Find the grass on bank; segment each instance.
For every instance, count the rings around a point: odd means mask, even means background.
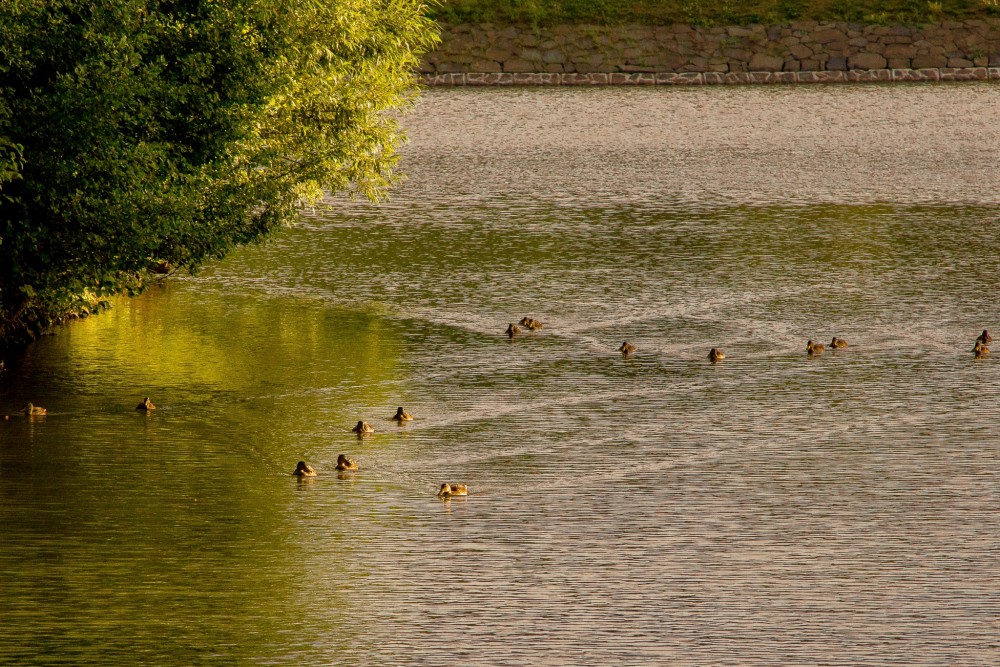
[[[943,20],[1000,17],[1000,0],[813,0],[807,3],[800,0],[439,0],[431,8],[431,18],[448,23],[525,23],[537,25],[550,25],[562,23],[609,25],[631,23],[650,25],[667,25],[677,23],[700,25],[728,25],[779,24],[797,20],[840,21],[883,24],[893,23],[914,24],[935,23]]]

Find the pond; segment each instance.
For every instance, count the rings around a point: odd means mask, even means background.
[[[975,336],[1000,324],[995,288],[1000,270],[1000,85],[429,90],[406,118],[405,181],[381,207],[337,198],[263,246],[247,248],[193,276],[177,276],[104,314],[71,323],[12,358],[0,388],[0,412],[13,413],[29,401],[48,408],[47,417],[0,420],[0,664],[605,665],[980,665],[1000,663],[1000,427],[996,391],[1000,360],[971,354]],[[850,346],[809,357],[805,341],[836,337]],[[507,339],[505,329],[527,315],[545,326]],[[467,482],[468,497],[436,498],[441,482]],[[359,472],[336,473],[339,453],[357,459]],[[302,481],[290,474],[301,459],[320,473]],[[389,419],[400,405],[416,417],[400,425]],[[148,415],[133,408],[145,395],[159,407]],[[376,429],[362,438],[350,431],[360,419]],[[728,355],[715,365],[706,358],[712,346]],[[627,358],[617,351],[625,339],[638,348]]]

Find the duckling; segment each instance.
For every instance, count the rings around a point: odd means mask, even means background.
[[[47,410],[44,408],[39,406],[35,406],[31,403],[27,403],[23,410],[23,414],[27,416],[43,416],[47,414]]]
[[[413,420],[412,415],[404,411],[403,407],[398,407],[395,415],[390,419],[395,420],[400,422]]]
[[[145,397],[141,403],[136,406],[136,410],[143,411],[148,411],[155,410],[156,408],[155,404],[152,403],[149,397]]]
[[[316,470],[303,461],[298,461],[295,471],[291,474],[300,477],[313,477],[317,475]]]
[[[975,358],[980,358],[989,354],[990,354],[990,349],[985,345],[981,342],[977,341],[974,346],[973,350]]]
[[[364,421],[359,420],[356,426],[351,430],[360,435],[362,434],[373,433],[374,429],[371,425]]]
[[[521,331],[519,327],[512,323],[510,323],[506,331],[506,336],[507,334],[509,338],[513,339],[514,336],[521,333]]]
[[[808,356],[813,356],[818,355],[823,353],[825,349],[824,345],[819,343],[815,343],[810,339],[807,343],[806,349]]]
[[[448,483],[442,483],[439,488],[437,495],[443,498],[448,498],[452,496],[468,496],[468,488],[466,484]]]
[[[989,333],[985,328],[982,333],[976,338],[976,342],[982,343],[984,345],[988,344],[993,340]]]
[[[847,341],[844,339],[836,337],[833,337],[830,346],[831,349],[842,349],[848,347]]]
[[[724,352],[719,348],[711,348],[707,358],[713,363],[723,360],[726,356]]]
[[[632,354],[636,351],[636,346],[633,344],[626,341],[623,341],[622,345],[618,349],[624,356],[628,356]]]
[[[523,326],[532,331],[543,328],[543,324],[539,320],[529,317],[525,317],[520,320],[519,324]]]
[[[358,470],[359,467],[356,461],[340,453],[336,466],[337,471],[349,471]]]

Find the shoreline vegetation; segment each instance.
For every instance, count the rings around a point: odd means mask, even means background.
[[[260,242],[297,219],[300,209],[335,191],[378,200],[396,180],[397,147],[404,140],[397,113],[414,102],[413,74],[422,56],[438,42],[437,27],[426,15],[423,0],[319,0],[291,5],[285,0],[180,4],[141,0],[119,3],[66,1],[0,3],[0,354],[42,335],[66,319],[103,308],[113,296],[139,294],[159,270],[194,270],[240,246]]]
[[[540,27],[568,24],[620,25],[631,24],[654,26],[685,24],[696,26],[744,25],[773,25],[796,21],[805,21],[911,25],[953,20],[1000,18],[1000,0],[816,0],[812,2],[796,2],[792,0],[448,0],[429,7],[428,16],[439,23],[456,24],[525,24]]]

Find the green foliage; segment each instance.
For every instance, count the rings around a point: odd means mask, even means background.
[[[432,9],[432,16],[438,20],[450,23],[528,23],[538,25],[550,25],[560,23],[591,23],[601,25],[627,23],[655,25],[678,23],[701,25],[743,25],[757,23],[771,24],[797,20],[865,22],[868,17],[881,17],[884,22],[919,23],[950,18],[960,19],[995,15],[998,0],[943,0],[932,2],[925,0],[819,0],[807,3],[800,0],[598,0],[445,0]]]
[[[18,330],[40,328],[78,307],[81,300],[141,289],[145,267],[159,263],[192,268],[241,244],[257,241],[293,218],[300,204],[316,200],[324,190],[351,191],[376,200],[395,179],[396,149],[402,137],[394,112],[409,105],[415,89],[413,72],[421,54],[436,42],[436,31],[419,0],[21,0],[7,0],[0,4],[0,259],[0,343]]]

